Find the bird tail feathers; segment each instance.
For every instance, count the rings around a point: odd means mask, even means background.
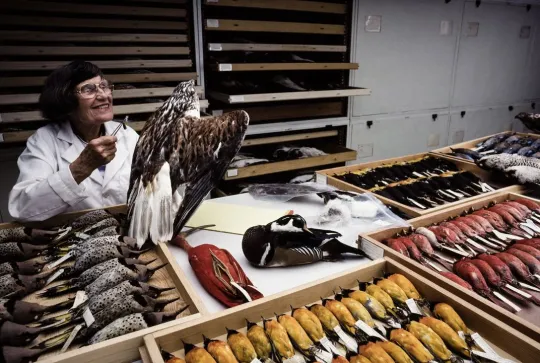
[[[152,182],[152,194],[153,194],[150,206],[152,210],[152,215],[150,227],[150,237],[154,243],[171,241],[173,234],[173,218],[172,214],[173,202],[171,181],[170,174],[170,166],[168,162],[164,162],[159,172],[157,173]]]
[[[150,200],[152,195],[151,188],[151,183],[145,188],[141,179],[136,184],[137,192],[132,195],[129,202],[133,206],[128,234],[137,240],[137,247],[140,248],[145,242],[148,236],[150,223],[152,216],[152,210],[150,207]]]
[[[324,259],[339,259],[341,255],[346,253],[353,254],[364,257],[366,257],[365,253],[361,250],[345,244],[336,239],[332,239],[320,247],[323,252]]]

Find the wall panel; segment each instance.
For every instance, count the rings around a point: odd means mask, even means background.
[[[443,1],[421,0],[367,0],[359,2],[358,26],[356,41],[355,61],[361,65],[355,76],[355,85],[363,85],[372,88],[372,96],[363,98],[359,97],[354,98],[353,116],[357,116],[448,107],[453,65],[457,36],[459,31],[463,1],[453,1],[446,5]],[[381,32],[367,32],[364,25],[367,16],[381,16]],[[450,35],[441,35],[441,21],[449,21]]]

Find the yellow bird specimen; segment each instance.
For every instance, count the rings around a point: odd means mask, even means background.
[[[256,352],[259,359],[263,360],[271,359],[272,355],[272,348],[271,343],[263,328],[258,325],[254,323],[248,322],[248,327],[247,336],[250,341],[255,349]]]
[[[360,320],[364,322],[372,328],[374,328],[375,324],[368,310],[364,306],[364,305],[356,300],[349,297],[342,297],[340,301],[345,305],[352,315],[356,321]]]
[[[216,340],[211,340],[205,337],[205,347],[206,349],[216,361],[218,363],[238,363],[238,362],[231,349],[227,343],[222,341]]]
[[[239,363],[250,363],[257,358],[257,354],[254,347],[249,339],[244,334],[234,330],[228,330],[227,342],[229,345]]]
[[[389,295],[390,295],[393,300],[401,303],[405,303],[408,298],[406,294],[397,284],[390,280],[386,279],[376,279],[376,285],[382,289]]]
[[[417,300],[422,299],[422,297],[413,284],[406,277],[401,274],[395,274],[390,275],[386,278],[396,284],[404,291],[408,298],[417,299]]]
[[[303,352],[308,352],[309,350],[314,344],[300,324],[290,315],[282,315],[278,317],[278,322],[284,327],[293,343]]]
[[[265,320],[264,323],[265,330],[273,345],[277,354],[283,359],[291,358],[295,355],[295,351],[286,331],[284,327],[275,320]]]
[[[372,363],[369,359],[361,355],[355,355],[357,356],[350,357],[349,362],[352,363]]]
[[[337,356],[333,358],[332,363],[349,363],[349,361],[345,358],[342,356]]]
[[[412,321],[408,326],[407,330],[411,333],[425,345],[436,357],[445,361],[449,361],[452,357],[452,353],[446,346],[444,342],[441,337],[436,334],[432,329],[425,325],[416,321]]]
[[[414,335],[403,329],[393,329],[390,334],[390,339],[401,347],[415,359],[420,363],[427,363],[435,359],[435,358],[422,344]]]
[[[470,331],[457,312],[449,305],[445,303],[439,303],[435,305],[433,310],[435,317],[439,318],[449,325],[453,330],[457,332],[462,331],[466,334],[470,334]]]
[[[470,357],[469,349],[465,340],[460,337],[457,332],[452,329],[448,324],[441,320],[436,319],[431,317],[422,317],[419,322],[427,326],[433,330],[451,349],[460,354],[467,357]]]
[[[356,335],[357,331],[356,332],[355,324],[356,320],[354,318],[351,313],[344,304],[336,300],[328,299],[323,301],[324,307],[331,311],[331,312],[338,320],[351,334]]]
[[[324,306],[317,304],[310,306],[310,311],[314,313],[317,317],[323,326],[329,331],[334,331],[335,328],[339,326],[339,322],[332,312]]]
[[[374,284],[365,284],[365,289],[360,288],[367,293],[372,296],[384,306],[388,310],[396,311],[395,305],[390,295],[378,286]]]
[[[308,335],[313,341],[318,342],[326,336],[321,322],[314,313],[305,308],[298,308],[293,310],[292,315],[305,331]]]
[[[383,349],[389,354],[396,363],[414,363],[408,354],[400,347],[396,344],[390,341],[383,341],[375,343]]]
[[[185,359],[186,363],[217,363],[214,359],[205,349],[188,344],[185,344]]]
[[[372,342],[366,344],[359,347],[359,351],[362,355],[366,357],[373,363],[395,363],[393,359],[389,356],[383,348]]]

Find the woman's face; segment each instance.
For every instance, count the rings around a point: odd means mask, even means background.
[[[84,125],[100,125],[113,119],[112,91],[108,88],[104,89],[96,86],[107,81],[98,76],[89,79],[78,84],[75,89],[79,105],[73,116],[75,121],[79,122]],[[97,87],[97,92],[94,91]]]

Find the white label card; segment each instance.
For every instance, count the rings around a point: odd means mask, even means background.
[[[370,336],[374,336],[384,340],[386,340],[385,338],[371,327],[368,324],[361,320],[357,320],[359,321],[356,321],[355,326]]]
[[[46,282],[46,285],[48,285],[52,283],[54,281],[59,277],[60,277],[65,270],[64,269],[60,269],[57,271],[51,276],[49,278]]]
[[[341,328],[340,326],[335,326],[334,330],[340,339],[341,341],[346,347],[349,351],[357,352],[358,350],[358,345],[356,341],[350,336],[345,333]]]
[[[327,176],[324,174],[322,174],[316,173],[316,183],[324,185],[327,185]]]
[[[83,324],[78,324],[73,330],[69,337],[66,341],[61,350],[62,353],[66,351],[69,347],[74,339],[78,333],[83,327]]]
[[[230,95],[229,98],[229,102],[231,103],[235,103],[244,102],[244,96],[240,95]]]
[[[262,363],[258,358],[254,358],[256,359],[254,359],[249,363]]]
[[[491,355],[498,356],[498,355],[481,336],[477,333],[472,333],[471,337],[478,346],[485,352]]]
[[[209,45],[208,46],[210,51],[222,51],[222,45],[219,43],[209,43]]]
[[[342,354],[332,343],[325,335],[319,342],[328,352],[333,353],[340,355]]]
[[[71,258],[72,254],[73,253],[69,252],[61,258],[56,261],[52,263],[47,266],[48,269],[51,269],[61,264],[66,261],[70,258]]]
[[[236,169],[229,169],[227,172],[227,176],[230,177],[234,177],[238,175],[238,170]]]
[[[89,327],[95,322],[95,318],[94,318],[92,313],[89,308],[86,308],[83,314],[83,318],[87,326],[88,327]]]
[[[79,291],[77,291],[76,295],[72,308],[73,309],[77,307],[82,304],[88,300],[88,298],[85,292],[86,291],[81,290]]]
[[[383,258],[384,254],[384,250],[370,241],[366,239],[362,238],[361,242],[361,246],[360,249],[364,252],[365,252],[367,256],[373,260],[375,260]]]
[[[408,307],[411,312],[416,314],[423,315],[417,304],[415,300],[411,298],[411,299],[406,300],[406,303]]]
[[[219,64],[219,68],[218,66],[219,71],[232,71],[232,64]]]
[[[210,28],[218,28],[219,26],[219,20],[217,19],[207,19],[207,27]]]

